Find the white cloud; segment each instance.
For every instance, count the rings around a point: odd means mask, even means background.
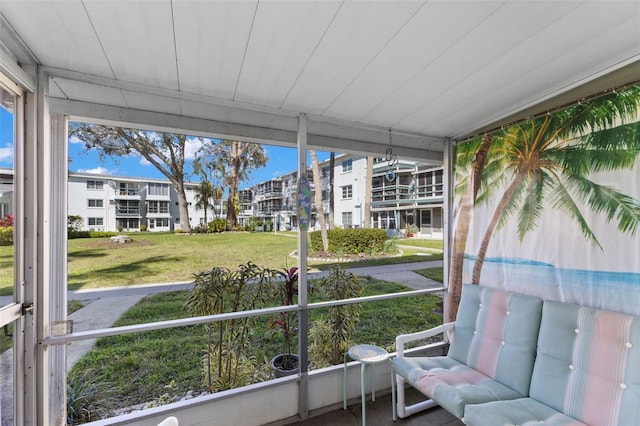
[[[68,141],[71,143],[75,144],[79,144],[84,143],[84,141],[80,139],[75,135],[73,135],[69,137]]]
[[[4,162],[11,161],[13,157],[13,148],[11,147],[6,147],[4,148],[0,148],[0,162]]]
[[[140,164],[144,166],[148,166],[153,164],[144,157],[140,157]]]
[[[89,169],[78,169],[77,172],[80,173],[101,174],[112,174],[107,168],[100,166],[97,167]]]
[[[196,158],[196,153],[203,147],[203,142],[201,138],[187,138],[185,146],[185,159],[192,160]]]

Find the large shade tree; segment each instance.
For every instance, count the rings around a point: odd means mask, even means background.
[[[133,154],[138,154],[150,163],[168,179],[177,191],[179,208],[180,228],[183,232],[190,232],[190,226],[188,208],[185,192],[185,150],[188,136],[179,134],[165,133],[85,123],[70,123],[70,136],[74,137],[83,142],[86,150],[96,149],[101,158],[110,157],[116,158]]]

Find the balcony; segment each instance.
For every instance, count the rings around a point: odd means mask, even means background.
[[[115,212],[116,216],[125,216],[129,217],[134,216],[140,216],[140,208],[138,207],[116,207]]]

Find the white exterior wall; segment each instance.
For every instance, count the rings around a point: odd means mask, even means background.
[[[352,216],[352,227],[364,227],[363,218],[365,198],[366,178],[366,157],[350,155],[341,155],[336,157],[335,161],[334,180],[334,222],[337,227],[343,228],[349,226],[343,222],[343,213],[351,212]],[[352,198],[343,198],[343,187],[352,185]],[[343,171],[343,162],[352,160],[352,167],[351,171]]]
[[[81,230],[112,231],[118,231],[118,217],[116,213],[116,199],[139,200],[140,214],[129,216],[133,218],[139,218],[139,225],[147,224],[147,230],[157,232],[174,230],[179,224],[179,212],[177,192],[168,180],[120,177],[114,176],[72,173],[69,177],[68,192],[69,196],[68,215],[78,215],[83,218]],[[195,190],[187,189],[186,194],[191,226],[198,226],[204,217],[204,211],[195,208]],[[119,183],[127,183],[137,186],[139,192],[135,195],[123,196],[118,194]],[[160,212],[148,212],[147,203],[154,201],[168,202],[168,213]],[[168,195],[154,195],[149,193],[148,187],[149,183],[168,185]],[[94,189],[88,188],[87,181],[103,181],[102,189]],[[89,200],[102,200],[102,207],[89,207]],[[90,218],[102,218],[102,225],[89,225]],[[213,217],[213,212],[208,212],[208,221]],[[168,219],[167,226],[164,226],[162,219]],[[187,184],[188,188],[194,188],[194,184]],[[128,230],[135,231],[140,227]]]

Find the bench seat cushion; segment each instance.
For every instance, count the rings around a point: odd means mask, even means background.
[[[431,398],[442,407],[459,418],[463,416],[465,405],[505,399],[520,398],[522,395],[512,389],[457,361],[445,356],[446,357],[408,357],[393,359],[393,370],[404,377],[407,382],[420,391]]]
[[[535,426],[539,425],[552,426],[588,426],[579,421],[557,411],[550,407],[530,398],[523,398],[509,401],[490,402],[485,404],[471,405],[466,406],[463,420],[467,425],[472,426],[505,425],[518,425]]]
[[[514,399],[528,396],[531,376],[535,358],[537,339],[543,302],[538,298],[475,285],[464,285],[454,329],[454,337],[447,356],[428,358],[400,357],[392,361],[392,369],[414,387],[459,418],[463,416],[465,404],[486,402],[504,399]]]
[[[552,301],[545,301],[538,343],[538,352],[531,380],[530,397],[556,410],[592,426],[627,426],[640,424],[640,317]]]

